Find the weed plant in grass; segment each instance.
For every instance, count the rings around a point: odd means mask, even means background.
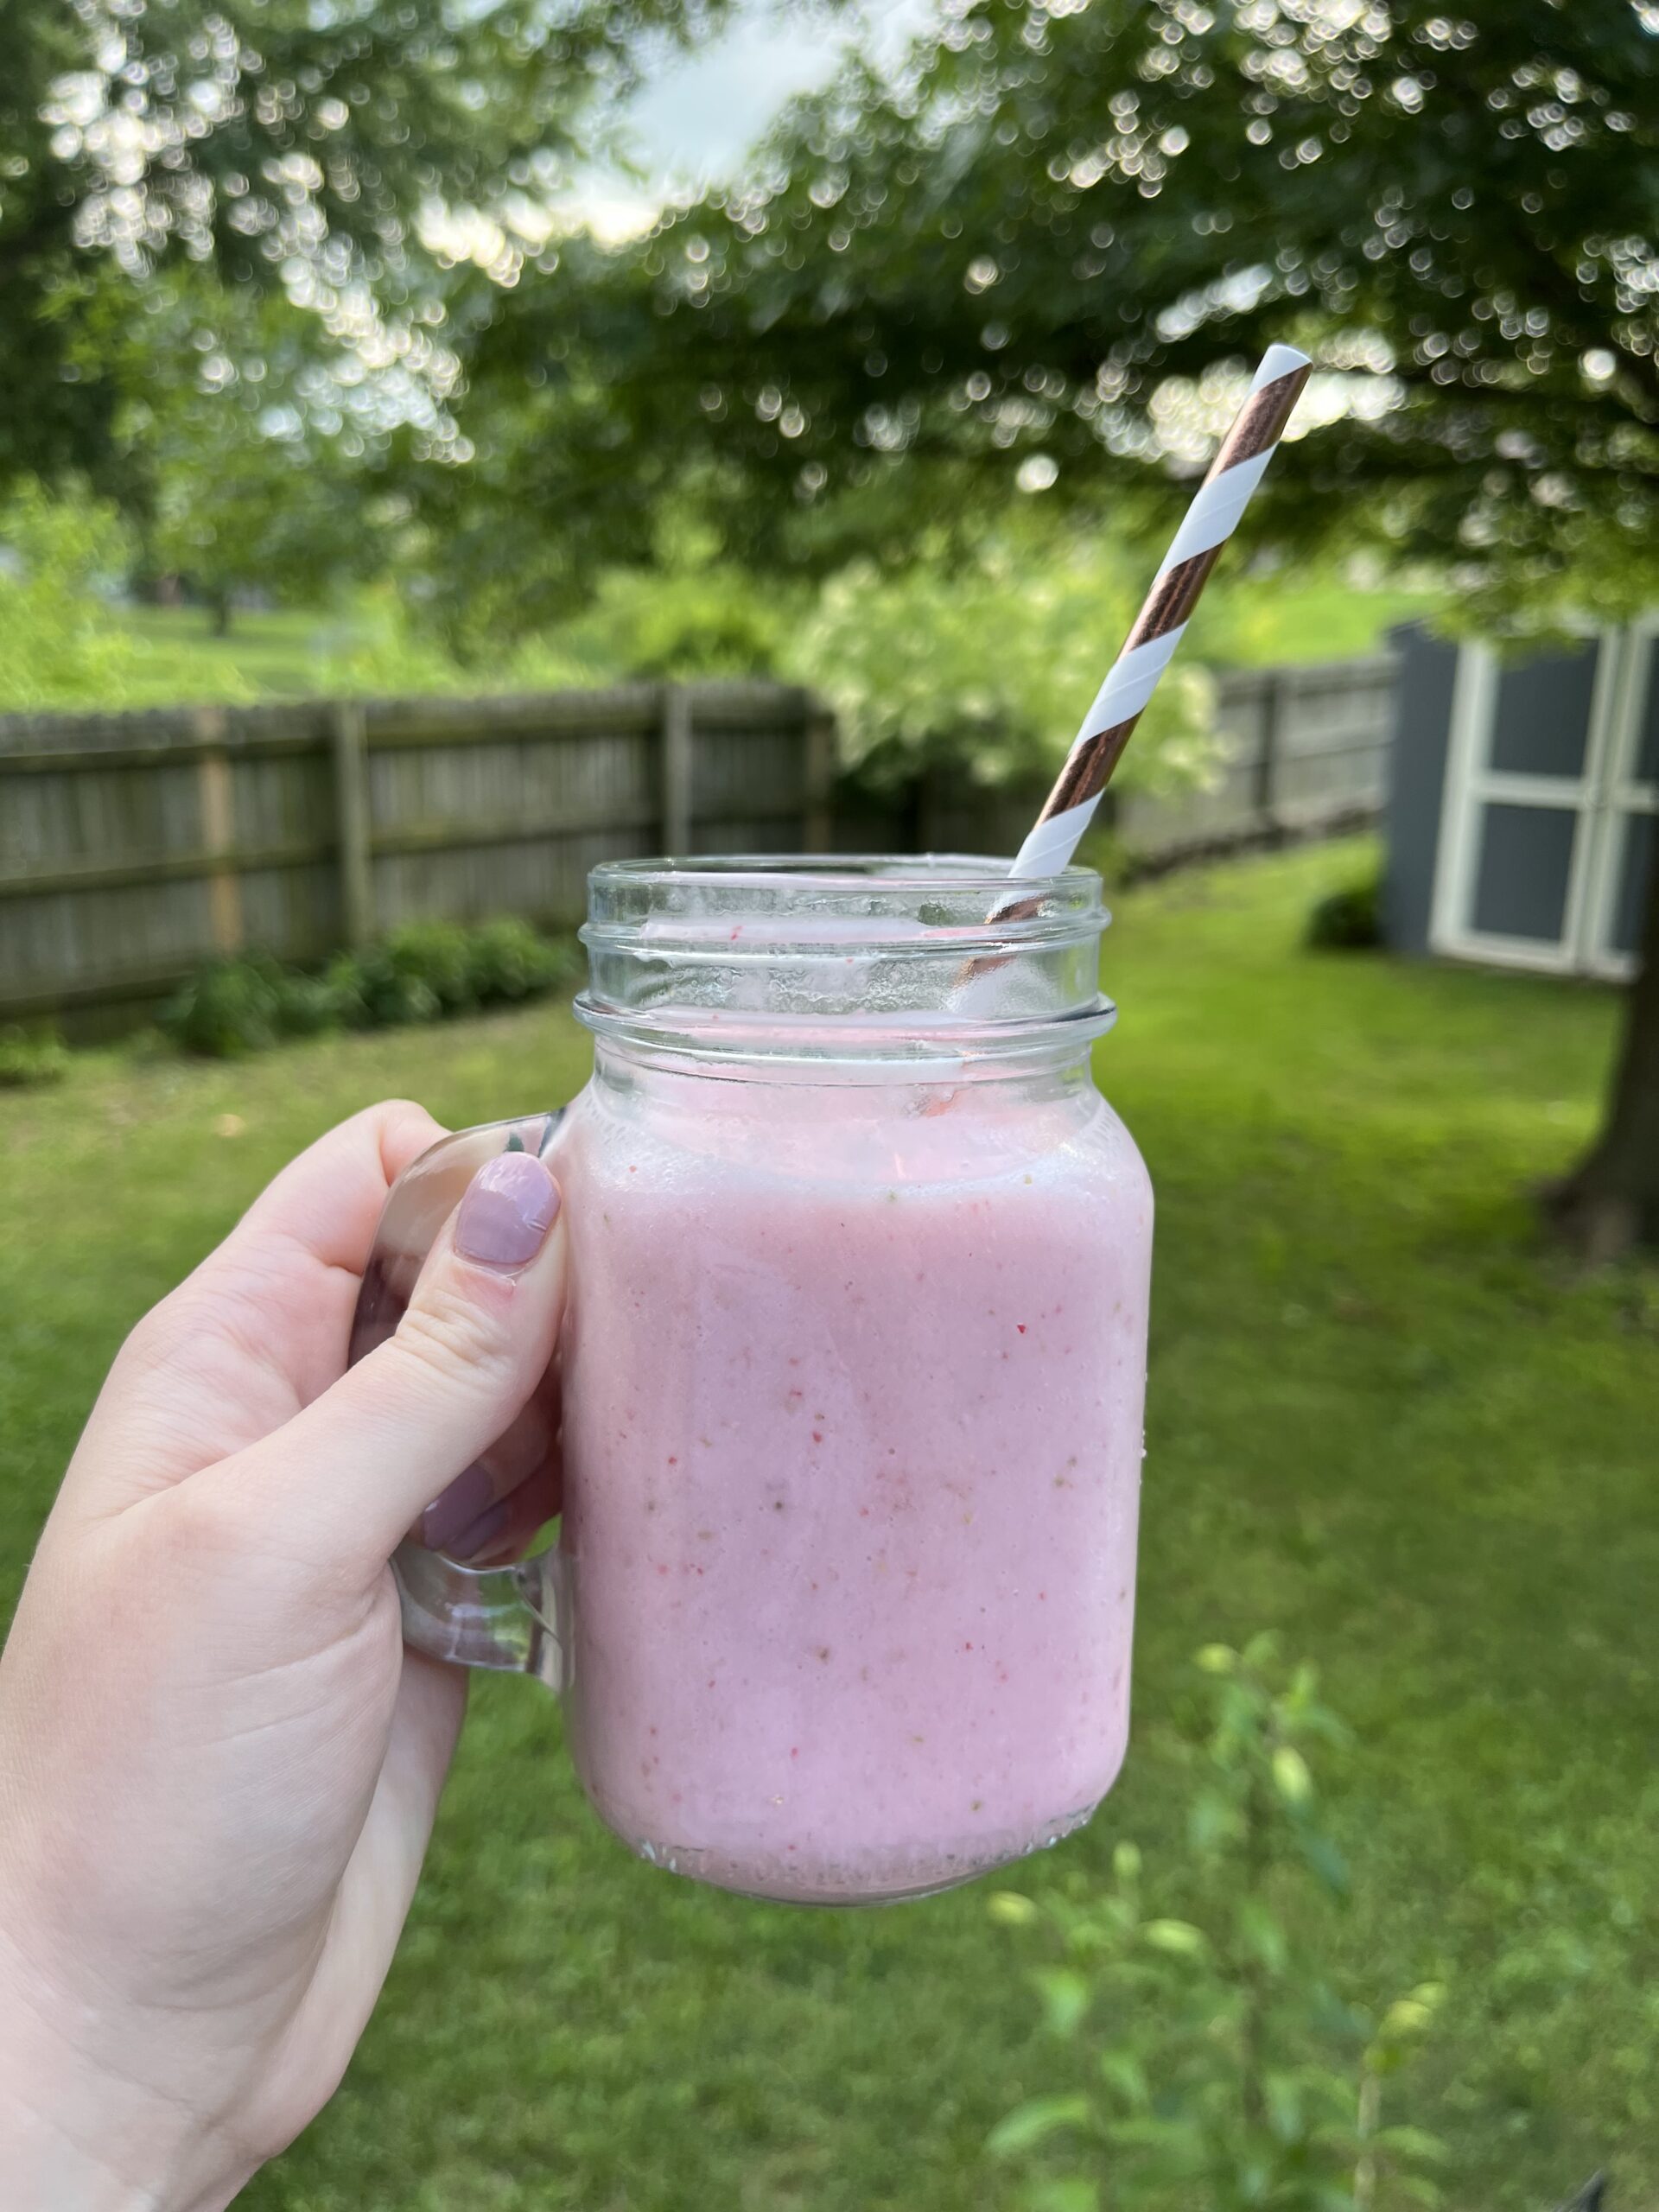
[[[1159,1192],[1135,1732],[1125,1777],[1089,1831],[1020,1872],[1033,1898],[1082,1874],[1107,1888],[1119,1844],[1160,1866],[1183,1851],[1194,1648],[1269,1630],[1312,1662],[1355,1740],[1323,1765],[1325,1822],[1350,1865],[1353,1895],[1328,1937],[1333,1980],[1378,1993],[1443,1982],[1447,1999],[1413,2078],[1412,2119],[1447,2145],[1446,2202],[1489,2212],[1541,2212],[1605,2164],[1616,2207],[1659,2199],[1658,1662],[1651,1630],[1658,1571],[1659,1289],[1651,1273],[1574,1280],[1536,1239],[1526,1186],[1570,1162],[1592,1128],[1614,1031],[1611,994],[1545,981],[1304,951],[1308,909],[1364,868],[1351,844],[1174,876],[1121,899],[1104,970],[1122,1018],[1099,1052],[1102,1084],[1136,1133]],[[1005,2113],[1058,2088],[1055,2052],[980,1888],[880,1913],[821,1914],[717,1897],[631,1861],[596,1826],[561,1757],[556,1707],[521,1681],[481,1679],[409,1931],[377,2017],[336,2103],[243,2200],[257,2212],[1014,2212],[1019,2183],[983,2147]],[[133,1319],[188,1268],[299,1145],[372,1097],[411,1093],[457,1124],[568,1098],[587,1069],[587,1041],[553,1003],[430,1027],[321,1038],[242,1064],[85,1054],[55,1090],[0,1096],[0,1566],[10,1597],[104,1368]]]

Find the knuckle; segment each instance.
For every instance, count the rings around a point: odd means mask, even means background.
[[[151,1499],[130,1526],[129,1586],[146,1609],[162,1599],[170,1624],[169,1637],[194,1635],[204,1627],[214,1610],[213,1593],[246,1580],[237,1568],[245,1567],[257,1537],[223,1484],[210,1479],[190,1479]]]
[[[409,1161],[440,1141],[446,1134],[445,1128],[421,1103],[405,1097],[394,1097],[378,1102],[358,1118],[372,1131],[388,1181]]]
[[[488,1313],[444,1274],[437,1280],[423,1285],[391,1342],[400,1356],[438,1377],[447,1388],[493,1392],[513,1361],[512,1342],[499,1316]]]
[[[165,1377],[175,1370],[186,1357],[200,1334],[201,1315],[194,1306],[187,1287],[163,1299],[140,1319],[129,1333],[115,1363],[124,1380],[137,1382]]]

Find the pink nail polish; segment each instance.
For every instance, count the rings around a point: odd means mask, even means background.
[[[493,1501],[493,1484],[483,1465],[474,1463],[452,1481],[423,1513],[420,1523],[420,1541],[429,1548],[445,1550],[486,1512]]]
[[[488,1266],[507,1269],[524,1266],[537,1256],[556,1217],[561,1201],[558,1186],[540,1160],[526,1152],[503,1154],[487,1162],[474,1178],[461,1202],[455,1230],[455,1247],[465,1258]]]
[[[504,1499],[497,1502],[444,1548],[448,1555],[460,1561],[470,1560],[488,1548],[505,1529],[510,1515],[510,1501]]]

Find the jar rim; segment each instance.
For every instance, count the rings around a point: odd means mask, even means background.
[[[869,884],[937,887],[944,882],[964,893],[981,891],[992,900],[1008,890],[1012,862],[987,856],[951,852],[914,855],[745,854],[639,857],[600,862],[589,873],[590,895],[624,887],[643,888],[669,881],[730,887],[788,886],[794,887],[851,888]],[[1074,862],[1049,874],[1020,880],[1023,898],[1047,900],[1066,894],[1098,894],[1103,882],[1097,871]]]
[[[1009,861],[966,855],[928,854],[920,855],[742,855],[612,861],[590,871],[588,921],[580,934],[592,954],[603,946],[676,946],[686,957],[770,957],[783,946],[834,957],[855,942],[862,952],[957,950],[963,957],[1019,952],[1039,944],[1096,938],[1110,922],[1097,871],[1077,866],[1037,878],[1011,879]]]
[[[580,934],[589,956],[589,987],[575,1000],[576,1016],[601,1039],[662,1054],[711,1053],[798,1064],[1012,1060],[1077,1050],[1110,1027],[1115,1009],[1099,993],[1098,940],[1109,920],[1096,871],[1075,866],[1041,878],[1012,879],[1010,861],[967,855],[739,855],[608,861],[589,875],[589,920]]]

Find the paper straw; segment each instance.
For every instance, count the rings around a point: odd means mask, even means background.
[[[1210,573],[1262,477],[1311,372],[1308,358],[1285,345],[1270,346],[1254,378],[1248,397],[1226,435],[1172,543],[1135,623],[1083,722],[1059,777],[1011,868],[1011,879],[1027,879],[1056,874],[1069,863],[1135,728],[1179,641]]]

